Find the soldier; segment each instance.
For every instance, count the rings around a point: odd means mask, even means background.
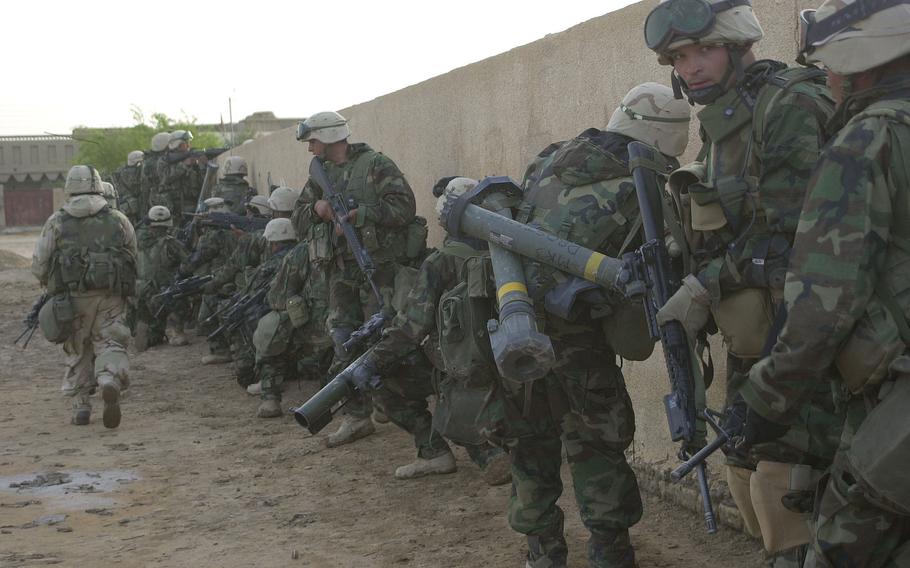
[[[142,166],[144,155],[141,151],[135,150],[128,153],[127,163],[116,170],[113,175],[113,181],[119,196],[118,209],[128,217],[135,227],[142,218],[142,213],[148,210],[146,197],[141,191]]]
[[[271,311],[259,320],[253,338],[255,350],[255,373],[259,387],[250,391],[260,395],[261,401],[257,414],[260,418],[281,417],[282,386],[286,378],[297,374],[320,380],[331,358],[332,343],[325,333],[324,323],[327,312],[328,290],[324,272],[314,270],[308,258],[308,243],[302,242],[294,247],[297,239],[293,225],[288,218],[279,218],[270,222],[266,229],[266,237],[269,241],[272,254],[262,269],[270,271],[275,264],[280,264],[268,290],[267,303]]]
[[[206,224],[203,213],[201,224],[200,235],[195,248],[189,258],[180,265],[180,275],[198,275],[215,274],[228,262],[235,250],[237,238],[232,230]],[[203,294],[197,319],[197,334],[207,335],[217,329],[217,323],[205,321],[217,311],[218,302],[228,296],[224,292],[215,291]],[[209,342],[209,354],[202,357],[203,365],[231,363],[230,344],[223,335]],[[216,212],[229,213],[223,199],[214,197],[204,200],[205,212]]]
[[[455,305],[460,303],[446,301],[462,282],[476,281],[484,291],[491,290],[490,271],[484,269],[489,260],[486,244],[473,239],[459,240],[447,237],[442,247],[429,255],[422,263],[411,288],[396,292],[397,314],[383,331],[381,340],[369,349],[358,368],[363,377],[381,376],[383,388],[374,393],[374,401],[391,421],[413,435],[418,452],[417,460],[396,469],[395,478],[408,479],[434,474],[444,474],[456,471],[455,458],[443,437],[434,427],[426,399],[433,391],[433,385],[424,377],[401,372],[400,365],[424,349],[442,374],[436,384],[447,391],[437,401],[437,413],[446,402],[452,400],[455,389],[477,391],[478,406],[464,413],[462,407],[445,409],[453,420],[461,420],[466,425],[458,430],[474,431],[475,437],[468,434],[456,441],[466,445],[469,455],[483,470],[484,479],[493,486],[509,480],[509,459],[506,452],[483,443],[474,418],[479,414],[482,399],[492,386],[495,366],[489,353],[464,350],[453,364],[447,357],[452,337],[462,341],[465,336],[489,343],[486,321],[493,316],[492,291],[482,302],[486,311],[476,320],[483,328],[458,334],[446,328],[446,324],[462,319],[453,315],[437,317],[440,304]],[[447,197],[457,197],[477,185],[477,181],[463,177],[441,179],[438,203],[437,210],[441,211]]]
[[[186,307],[164,306],[162,313],[158,316],[158,311],[162,306],[153,298],[160,290],[174,281],[180,266],[188,257],[188,253],[182,243],[170,233],[173,223],[170,212],[164,206],[153,206],[148,212],[147,228],[138,234],[138,269],[137,292],[138,301],[137,316],[138,322],[135,337],[136,350],[140,352],[144,351],[149,347],[163,343],[166,339],[172,346],[183,346],[189,344],[184,334],[182,314],[187,311]]]
[[[163,159],[170,137],[170,132],[159,132],[152,137],[149,151],[145,153],[142,164],[140,182],[140,194],[145,201],[147,206],[160,205],[168,207],[168,204],[163,201],[164,197],[160,196],[160,180],[158,172],[158,168],[159,161]]]
[[[910,340],[909,252],[906,246],[910,224],[907,193],[910,183],[910,4],[903,2],[870,3],[863,0],[826,0],[819,9],[800,13],[800,56],[823,65],[838,105],[831,125],[839,130],[824,149],[810,180],[787,273],[785,295],[789,317],[769,357],[754,365],[741,392],[749,408],[734,407],[727,425],[746,447],[772,439],[787,429],[773,426],[800,423],[801,410],[820,384],[831,382],[848,408],[840,445],[826,480],[820,483],[811,530],[812,544],[805,566],[850,567],[907,566],[910,562],[910,481],[905,468],[910,461],[910,358],[906,355]]]
[[[323,160],[328,178],[351,207],[347,221],[357,230],[364,247],[372,256],[376,269],[372,278],[383,298],[383,307],[389,319],[397,265],[414,264],[425,249],[426,228],[415,215],[416,206],[413,192],[401,172],[392,160],[363,143],[349,143],[350,130],[344,117],[334,112],[319,112],[298,124],[297,140],[308,143],[309,152]],[[336,349],[335,369],[340,370],[353,358],[342,346],[351,332],[378,310],[378,300],[354,258],[349,246],[340,236],[340,227],[336,228],[333,209],[318,186],[310,179],[299,199],[294,219],[298,235],[310,242],[310,260],[329,272],[330,304],[327,327]],[[361,397],[346,404],[346,415],[339,429],[328,437],[327,444],[331,447],[351,442],[373,433],[375,428],[371,420],[371,404],[368,398]]]
[[[158,196],[159,204],[167,206],[172,213],[173,217],[181,227],[184,223],[183,216],[189,213],[185,209],[190,203],[194,207],[201,189],[204,173],[200,159],[195,157],[187,157],[181,160],[179,158],[181,154],[190,150],[189,144],[194,137],[190,131],[179,130],[171,133],[166,152],[158,162],[159,191]]]
[[[125,216],[108,206],[101,194],[102,182],[98,172],[91,166],[77,165],[70,168],[64,188],[67,199],[61,210],[53,214],[46,222],[33,252],[32,271],[51,297],[42,311],[42,329],[46,332],[56,327],[61,333],[53,339],[63,343],[66,359],[66,368],[62,388],[63,394],[72,400],[72,424],[88,425],[91,413],[90,396],[99,388],[104,402],[103,423],[106,428],[116,428],[121,421],[120,392],[129,386],[129,362],[126,350],[131,333],[125,322],[127,298],[135,294],[137,247],[133,227]]]
[[[783,62],[757,60],[751,48],[764,34],[747,0],[668,0],[653,9],[645,23],[646,42],[661,64],[673,66],[671,77],[677,94],[705,107],[698,113],[703,144],[698,160],[671,175],[669,183],[683,229],[679,233],[688,273],[681,288],[658,313],[658,321],[680,320],[694,342],[703,334],[711,317],[723,336],[727,350],[727,383],[738,373],[747,372],[773,334],[790,252],[808,179],[827,135],[825,125],[833,111],[833,101],[818,69],[788,68]],[[790,433],[778,442],[756,446],[751,453],[727,454],[727,480],[748,532],[762,538],[771,566],[800,566],[809,537],[803,514],[783,507],[783,494],[811,490],[811,480],[827,467],[837,446],[841,418],[836,413],[829,385],[819,385]],[[736,390],[728,384],[728,401]],[[697,27],[691,20],[702,18]]]
[[[116,210],[118,209],[119,196],[113,184],[114,183],[102,181],[102,195],[110,208]]]
[[[239,215],[244,214],[244,210],[252,191],[245,177],[248,173],[247,162],[241,156],[231,156],[225,160],[223,167],[223,176],[212,190],[212,197],[220,197],[224,199],[232,213]]]
[[[624,300],[604,292],[563,294],[577,282],[557,270],[524,258],[524,270],[528,288],[555,353],[556,363],[542,379],[523,384],[502,379],[500,390],[505,419],[495,433],[509,445],[512,461],[512,493],[508,520],[514,531],[527,535],[528,545],[527,567],[566,567],[567,547],[563,532],[564,513],[557,505],[563,486],[559,475],[564,447],[583,523],[590,532],[586,553],[591,567],[633,567],[635,554],[627,530],[641,519],[642,505],[636,478],[623,453],[632,442],[635,425],[632,405],[616,357],[624,354],[631,335],[649,349],[653,346],[643,324],[607,334],[611,321],[628,308]],[[632,89],[612,115],[606,131],[590,128],[571,140],[550,145],[528,167],[523,184],[524,194],[515,216],[516,220],[614,257],[640,243],[637,200],[628,167],[627,143],[637,139],[656,147],[671,162],[684,151],[688,137],[689,110],[684,102],[674,100],[670,88],[649,82]],[[562,305],[561,297],[577,297],[571,305]],[[642,318],[640,306],[630,306]]]

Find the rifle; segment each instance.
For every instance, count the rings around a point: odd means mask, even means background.
[[[182,279],[175,279],[175,282],[151,298],[154,299],[162,298],[161,305],[154,316],[158,318],[169,304],[176,300],[195,295],[201,293],[203,286],[213,279],[213,275],[207,275],[193,276]]]
[[[238,215],[230,213],[215,212],[211,212],[199,216],[199,221],[203,226],[214,227],[225,229],[235,228],[247,232],[263,230],[271,219],[263,217],[251,217],[243,215]]]
[[[658,326],[657,312],[681,286],[680,277],[673,270],[665,242],[661,192],[654,166],[663,161],[659,153],[651,147],[640,142],[633,142],[628,145],[630,167],[635,185],[644,232],[645,242],[639,249],[623,255],[624,268],[620,278],[629,298],[642,299],[651,336],[661,341],[669,375],[671,392],[663,398],[672,441],[682,441],[678,456],[682,460],[688,460],[690,450],[703,436],[696,421],[699,415],[696,405],[696,380],[692,354],[686,332],[679,321],[671,321]],[[708,533],[713,534],[717,529],[707,481],[706,464],[702,461],[691,467],[697,470],[698,485],[703,505],[705,522]]]
[[[163,155],[166,162],[171,164],[184,161],[189,158],[200,158],[203,156],[210,160],[231,149],[227,147],[220,148],[192,149],[182,152],[168,151]]]
[[[14,340],[14,345],[17,345],[21,339],[25,338],[21,348],[25,350],[39,325],[39,312],[51,296],[45,292],[34,302],[25,318],[23,322],[26,326],[22,333]]]
[[[292,410],[296,421],[312,434],[316,434],[332,421],[334,415],[360,390],[351,382],[356,369],[363,364],[368,353],[364,353],[350,364],[327,384],[299,407]],[[376,374],[370,382],[370,388],[380,388],[380,377]]]
[[[189,248],[194,232],[197,216],[202,213],[204,206],[204,201],[214,185],[217,178],[218,164],[214,162],[208,162],[206,165],[206,171],[198,197],[194,217],[178,232],[177,237],[183,244]]]
[[[341,227],[343,233],[357,263],[370,285],[378,302],[378,308],[380,312],[384,304],[381,295],[373,279],[376,268],[371,257],[362,244],[355,229],[348,220],[349,208],[343,196],[333,188],[327,176],[321,159],[315,157],[310,161],[309,172],[310,177],[322,190],[326,199],[330,204],[334,213],[334,222]]]
[[[212,340],[224,333],[233,331],[242,326],[251,315],[262,306],[269,287],[265,286],[255,291],[253,294],[247,294],[243,296],[228,308],[224,313],[224,321],[217,329],[207,336],[207,340]],[[244,334],[244,340],[247,341],[248,337]]]

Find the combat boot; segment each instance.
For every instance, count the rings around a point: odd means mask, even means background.
[[[168,336],[168,341],[169,345],[177,347],[189,345],[189,341],[186,335],[182,332],[174,332],[173,335]]]
[[[78,396],[73,398],[72,405],[71,424],[79,426],[83,425],[87,425],[90,423],[91,407],[90,401],[88,396]]]
[[[101,395],[104,405],[102,420],[104,426],[111,429],[119,427],[121,419],[121,412],[119,403],[120,395],[119,387],[111,381],[101,386]]]
[[[222,354],[212,353],[202,357],[200,362],[204,365],[212,365],[230,363],[232,360],[231,356],[227,354]]]
[[[560,523],[559,530],[553,532],[556,534],[543,536],[527,536],[527,540],[529,549],[526,564],[526,568],[567,568],[567,555],[568,551],[566,542],[562,532],[562,523]]]
[[[454,456],[449,450],[441,455],[430,459],[417,458],[417,460],[409,464],[397,468],[395,472],[395,477],[399,479],[410,479],[437,474],[447,474],[455,472],[457,468]]]
[[[246,391],[249,395],[256,396],[260,396],[262,391],[261,386],[261,382],[256,382],[246,387]]]
[[[136,332],[134,338],[134,344],[137,352],[141,353],[147,350],[149,346],[149,325],[145,322],[139,322],[136,326]]]
[[[355,418],[346,414],[340,427],[334,433],[329,435],[326,441],[327,447],[331,448],[350,443],[374,433],[375,427],[372,421],[369,417],[365,418]]]
[[[593,533],[587,543],[587,554],[590,568],[636,568],[635,555],[627,529]]]
[[[263,399],[260,404],[257,411],[257,416],[260,418],[273,418],[280,417],[283,413],[280,404],[280,400],[272,398]]]
[[[380,409],[378,407],[374,407],[372,413],[371,417],[373,421],[377,424],[385,424],[390,421],[389,417]]]

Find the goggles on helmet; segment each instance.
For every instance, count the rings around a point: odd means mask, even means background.
[[[815,17],[817,11],[813,9],[801,10],[798,20],[799,28],[799,56],[797,60],[801,63],[808,61],[808,57],[816,47],[825,44],[834,35],[880,11],[903,4],[910,4],[910,0],[859,0],[842,8],[820,22],[816,21]]]
[[[652,10],[646,18],[644,31],[646,46],[653,51],[662,51],[676,39],[689,38],[697,39],[708,35],[713,28],[717,13],[740,6],[751,6],[751,0],[726,0],[712,4],[705,0],[669,0],[660,4]]]
[[[648,121],[670,123],[686,123],[691,121],[689,116],[676,118],[655,116],[649,115],[644,115],[636,112],[632,109],[624,104],[620,104],[619,109],[631,119],[634,120]]]
[[[296,139],[299,141],[307,141],[311,136],[313,129],[307,126],[305,121],[299,121],[297,127]]]

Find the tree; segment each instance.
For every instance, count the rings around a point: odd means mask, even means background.
[[[199,131],[195,118],[185,117],[181,120],[175,120],[162,113],[153,113],[148,121],[140,108],[133,107],[132,112],[135,123],[132,127],[114,128],[96,128],[78,127],[73,129],[73,138],[80,142],[79,149],[71,164],[88,164],[94,166],[104,178],[125,163],[128,153],[134,150],[148,150],[152,136],[159,132],[172,132],[176,130],[190,130],[194,136],[191,146],[198,148],[210,148],[223,146],[224,142],[218,133],[210,131]]]

